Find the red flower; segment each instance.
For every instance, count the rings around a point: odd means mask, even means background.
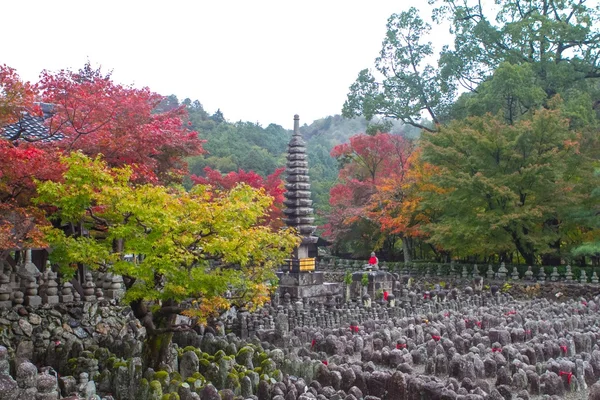
[[[571,383],[571,379],[573,375],[573,373],[571,372],[563,371],[559,371],[559,376],[567,376],[568,385],[569,384]]]

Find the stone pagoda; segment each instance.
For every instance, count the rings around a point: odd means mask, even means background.
[[[280,281],[280,293],[282,297],[288,292],[293,299],[311,298],[318,301],[332,291],[333,287],[323,282],[323,272],[315,271],[315,258],[310,256],[316,253],[316,244],[319,238],[313,235],[315,229],[310,187],[309,171],[306,150],[306,144],[299,131],[299,115],[294,115],[294,129],[292,137],[288,145],[285,192],[284,211],[285,216],[284,221],[287,226],[295,228],[302,237],[302,241],[282,267],[278,274]]]
[[[309,248],[315,245],[318,239],[313,233],[317,227],[313,225],[314,221],[308,171],[309,173],[306,151],[306,144],[299,131],[299,115],[294,115],[294,132],[288,146],[285,192],[284,196],[286,196],[284,213],[286,217],[284,220],[287,226],[295,228],[302,237],[302,241],[299,247],[294,252],[293,258],[299,261],[309,259]],[[302,267],[309,268],[310,263],[306,263]],[[314,259],[313,259],[312,269],[314,269]]]

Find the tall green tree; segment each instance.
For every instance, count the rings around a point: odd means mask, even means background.
[[[425,203],[441,212],[441,216],[427,227],[433,243],[463,256],[472,254],[487,255],[518,251],[526,263],[535,264],[540,255],[561,251],[551,245],[566,239],[569,227],[569,214],[573,206],[589,193],[588,183],[591,176],[591,164],[581,153],[579,136],[569,128],[569,121],[565,118],[558,105],[553,109],[541,109],[511,125],[502,118],[489,115],[451,122],[437,133],[423,135],[423,159],[440,169],[440,174],[433,178],[434,184],[447,191],[443,194],[430,192]],[[563,251],[560,255],[569,254]]]
[[[454,38],[453,46],[445,48],[440,57],[440,65],[444,79],[451,79],[470,91],[475,90],[484,81],[504,62],[515,64],[529,63],[535,66],[536,74],[543,80],[545,90],[550,96],[572,86],[573,82],[600,77],[599,61],[600,51],[600,30],[598,24],[600,13],[597,3],[589,0],[500,0],[492,3],[475,0],[429,0],[429,4],[435,4],[434,19],[439,22],[443,20],[449,21]]]
[[[369,121],[376,115],[400,120],[406,124],[430,131],[436,129],[432,126],[439,123],[439,112],[448,105],[449,97],[453,92],[441,78],[439,71],[427,61],[433,54],[432,44],[424,38],[431,30],[431,26],[420,19],[417,8],[411,7],[408,11],[393,15],[388,19],[386,36],[379,56],[375,61],[376,71],[383,76],[383,81],[378,81],[372,72],[367,69],[360,71],[357,80],[351,85],[349,94],[342,111],[342,115],[349,118],[362,115]],[[434,125],[432,125],[422,118],[424,112]]]
[[[600,9],[590,0],[500,0],[493,2],[484,2],[477,0],[429,0],[435,7],[432,19],[438,23],[449,23],[453,42],[442,49],[435,66],[427,62],[434,56],[431,44],[426,37],[432,28],[420,18],[416,9],[391,16],[387,26],[388,30],[379,56],[375,61],[375,74],[365,68],[351,86],[343,110],[344,117],[363,115],[368,119],[378,115],[393,118],[428,131],[434,131],[438,123],[475,114],[482,115],[486,112],[503,112],[509,121],[518,119],[521,113],[546,102],[559,93],[567,105],[573,103],[574,108],[584,100],[596,104],[600,99],[598,80],[600,76]],[[463,98],[453,103],[460,92]]]
[[[576,256],[591,257],[594,263],[597,264],[600,259],[600,185],[596,179],[596,185],[592,191],[590,197],[588,207],[584,207],[576,216],[584,221],[583,225],[587,225],[587,229],[582,232],[582,243],[573,250],[573,254]],[[600,170],[596,170],[596,177],[600,177]]]

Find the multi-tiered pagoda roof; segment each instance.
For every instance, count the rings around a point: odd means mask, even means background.
[[[313,225],[314,220],[311,196],[309,172],[306,150],[306,144],[299,131],[299,115],[294,115],[294,130],[293,135],[288,145],[288,150],[286,167],[286,191],[284,195],[286,197],[284,213],[286,217],[284,220],[287,226],[294,227],[303,237],[302,244],[316,243],[318,238],[312,235],[317,227]]]

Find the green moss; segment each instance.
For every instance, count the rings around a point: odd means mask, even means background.
[[[240,382],[239,377],[236,372],[231,372],[227,375],[224,387],[237,391],[240,387]]]
[[[260,365],[261,369],[262,372],[270,374],[271,373],[277,368],[276,363],[271,359],[267,359],[263,361],[262,361]]]
[[[179,372],[175,371],[171,373],[170,376],[172,380],[176,380],[181,382],[183,380]]]
[[[80,357],[83,357],[93,359],[95,358],[93,353],[90,351],[85,350],[81,352]]]
[[[180,396],[176,393],[172,392],[173,393],[165,394],[161,397],[161,400],[180,400]]]
[[[155,380],[166,381],[169,377],[169,373],[166,371],[157,371],[156,373],[155,371],[154,378]]]
[[[186,346],[183,350],[184,353],[190,351],[194,351],[194,353],[197,349],[195,347],[191,346]]]
[[[159,396],[162,396],[162,386],[160,382],[156,380],[154,380],[150,382],[150,388],[151,392],[152,392]]]
[[[269,358],[268,354],[264,352],[260,352],[259,354],[258,352],[258,360],[257,364],[260,364]]]
[[[239,364],[235,364],[233,367],[236,372],[238,372],[238,374],[242,374],[243,375],[247,370],[247,368],[243,365]]]
[[[120,367],[128,367],[127,363],[123,361],[117,361],[119,362],[115,362],[112,367],[114,369],[118,369]]]
[[[221,359],[222,357],[226,356],[225,352],[222,350],[220,350],[216,352],[214,356],[214,360],[217,361]]]
[[[201,359],[200,361],[199,359],[199,369],[200,373],[205,374],[208,370],[210,367],[211,362],[205,359]]]
[[[202,379],[203,381],[204,377],[200,372],[195,372],[191,377],[195,379]]]
[[[281,382],[283,379],[283,373],[278,369],[277,369],[273,371],[271,375],[276,381]]]

